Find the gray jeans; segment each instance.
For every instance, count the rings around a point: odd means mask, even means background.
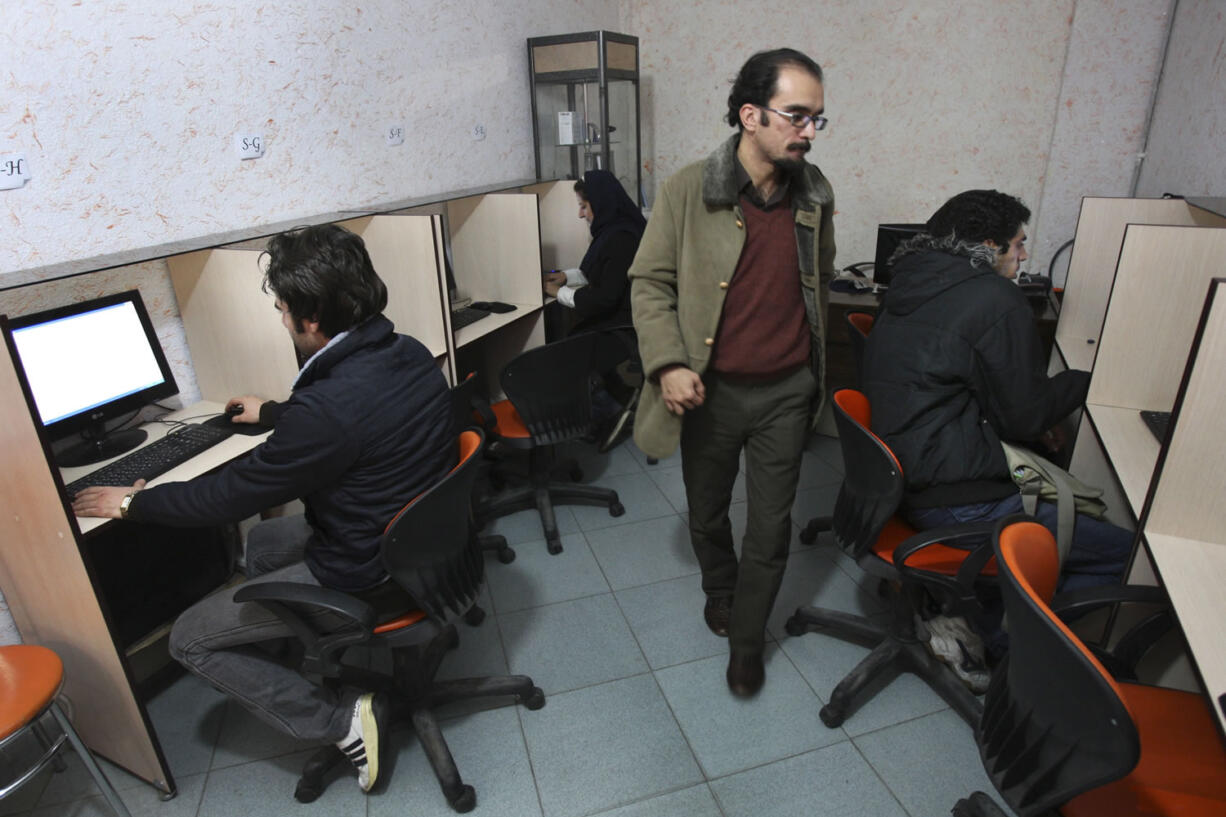
[[[182,665],[234,699],[275,728],[304,741],[335,742],[346,737],[357,692],[338,693],[311,682],[278,660],[276,645],[291,634],[288,628],[258,604],[233,602],[237,587],[227,588],[193,605],[176,620],[169,638],[170,653]],[[249,531],[247,547],[247,571],[254,582],[285,581],[320,586],[303,561],[304,547],[311,530],[301,515],[264,520]]]

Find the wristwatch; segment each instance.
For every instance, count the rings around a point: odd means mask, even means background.
[[[127,519],[129,514],[129,509],[136,492],[134,491],[125,496],[121,501],[119,507],[120,519]]]

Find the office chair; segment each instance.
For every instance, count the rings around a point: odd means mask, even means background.
[[[859,381],[867,338],[875,320],[875,314],[857,310],[846,310],[844,314],[848,337],[850,338],[857,377]],[[820,533],[831,529],[832,520],[831,516],[818,516],[810,519],[800,533],[799,538],[802,543],[811,545],[815,543]]]
[[[916,631],[914,618],[926,591],[940,601],[945,613],[966,615],[969,621],[979,609],[973,586],[981,571],[991,573],[990,522],[940,528],[918,533],[895,515],[905,489],[902,470],[890,449],[870,431],[869,401],[859,391],[844,389],[834,394],[835,416],[845,463],[845,477],[835,504],[832,527],[837,545],[866,572],[883,580],[879,586],[891,605],[891,621],[882,626],[866,618],[838,611],[811,607],[799,607],[784,625],[789,636],[800,636],[812,627],[843,639],[874,644],[872,651],[837,685],[819,714],[824,724],[835,729],[860,703],[856,698],[878,678],[900,670],[911,671],[927,682],[970,724],[976,724],[982,707],[951,669],[930,654]],[[956,543],[976,538],[982,540],[978,547]]]
[[[591,429],[591,400],[588,383],[595,340],[595,334],[577,335],[554,343],[527,350],[510,362],[501,373],[501,386],[509,398],[492,405],[496,420],[494,432],[503,447],[528,451],[527,485],[479,505],[475,512],[480,522],[522,509],[537,507],[550,554],[562,552],[553,504],[560,503],[606,504],[612,517],[622,516],[625,510],[614,490],[592,486],[550,481],[556,462],[555,444],[584,437]],[[582,472],[572,460],[560,464],[575,482],[582,478]]]
[[[844,315],[847,326],[847,333],[851,343],[854,361],[858,377],[862,368],[863,358],[867,337],[875,321],[875,314],[857,310],[846,310]]]
[[[382,561],[389,574],[421,607],[377,625],[374,610],[363,602],[337,590],[286,582],[257,582],[243,587],[234,595],[237,602],[258,602],[283,620],[302,644],[301,671],[331,685],[387,692],[393,704],[393,720],[409,719],[451,807],[458,812],[470,811],[477,803],[473,787],[463,783],[432,710],[452,701],[485,696],[512,696],[531,711],[545,706],[544,694],[527,676],[514,676],[436,680],[435,676],[446,651],[458,644],[456,621],[462,618],[474,625],[485,615],[475,603],[483,581],[484,559],[470,534],[469,498],[485,436],[477,429],[460,433],[460,463],[440,482],[405,506],[387,526],[381,542]],[[345,757],[332,743],[318,750],[307,762],[294,796],[301,802],[314,801],[327,785],[327,771]],[[361,646],[373,657],[369,669],[341,663],[347,649]],[[344,619],[340,627],[318,631],[318,619],[308,615],[323,608]]]
[[[621,410],[597,440],[597,450],[601,453],[608,453],[622,441],[631,427],[643,386],[641,360],[638,348],[637,335],[632,324],[601,329],[594,332],[596,336],[594,355],[596,370],[601,372],[607,386],[611,375],[630,390],[624,399]],[[624,363],[627,374],[638,378],[634,385],[628,385],[615,369]]]
[[[1215,717],[1203,695],[1114,679],[1092,650],[1057,617],[1068,612],[1060,597],[1052,598],[1059,571],[1056,543],[1048,530],[1029,517],[1018,515],[1000,520],[994,539],[1010,636],[1010,650],[996,670],[986,696],[983,718],[976,735],[985,769],[1003,798],[1022,817],[1058,811],[1066,817],[1165,815],[1188,817],[1226,814],[1226,748],[1218,734]],[[1123,601],[1167,602],[1159,587],[1102,587],[1093,607]],[[1003,815],[1002,811],[983,793],[957,803],[954,815]],[[1149,642],[1161,630],[1153,622],[1173,623],[1168,610],[1161,610],[1129,632],[1122,644],[1141,632]]]
[[[496,419],[487,401],[478,397],[476,389],[477,383],[476,372],[471,372],[450,390],[455,428],[458,432],[470,427],[479,427],[485,435],[490,435],[496,424]],[[501,564],[511,564],[516,557],[516,552],[509,547],[504,536],[478,534],[475,523],[470,529],[470,535],[476,538],[479,547],[484,551],[494,551]]]
[[[128,810],[56,701],[64,682],[63,664],[56,653],[42,646],[21,644],[0,647],[0,748],[15,744],[30,736],[37,740],[44,749],[43,754],[14,780],[0,786],[0,800],[14,792],[40,772],[47,764],[54,763],[62,770],[63,764],[59,754],[67,741],[76,752],[114,812],[121,817],[129,817]],[[61,731],[54,741],[48,738],[41,722],[49,710]]]

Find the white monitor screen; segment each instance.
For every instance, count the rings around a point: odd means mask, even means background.
[[[130,300],[12,330],[12,334],[43,426],[68,418],[164,383],[165,378],[134,303]]]

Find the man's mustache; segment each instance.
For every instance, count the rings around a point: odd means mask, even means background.
[[[788,145],[788,150],[800,150],[807,153],[811,148],[811,143],[808,141],[801,141],[803,142],[792,143]]]

